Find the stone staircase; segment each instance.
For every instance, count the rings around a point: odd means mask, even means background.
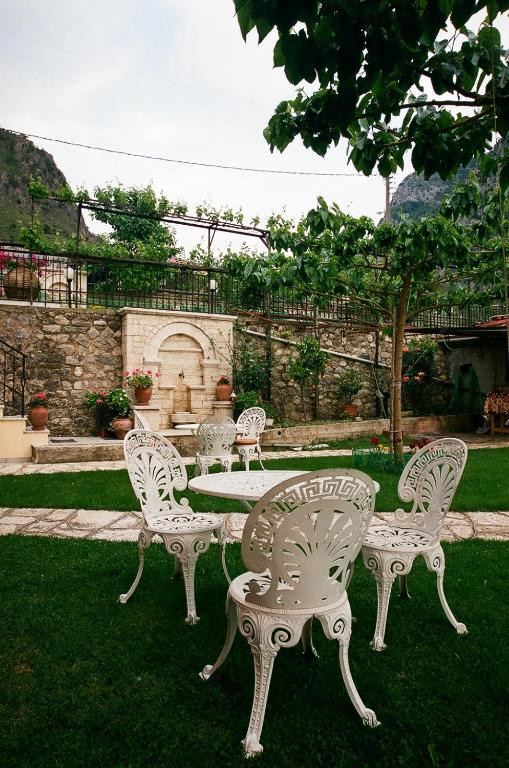
[[[33,448],[47,445],[49,438],[49,430],[35,431],[28,425],[26,417],[18,415],[14,416],[8,416],[4,415],[4,405],[0,405],[0,461],[4,462],[23,461],[32,461],[32,456]]]

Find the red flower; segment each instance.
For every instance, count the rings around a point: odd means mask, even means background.
[[[373,435],[370,439],[371,444],[375,446],[379,444],[379,440],[378,437],[374,436]]]
[[[42,399],[46,399],[46,395],[45,394],[41,392],[42,393],[38,393],[37,396],[38,397]]]

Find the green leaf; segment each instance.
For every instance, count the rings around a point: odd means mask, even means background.
[[[476,4],[476,0],[455,0],[452,11],[451,20],[456,29],[462,27],[470,18],[474,12]]]

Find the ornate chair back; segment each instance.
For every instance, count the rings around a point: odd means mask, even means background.
[[[133,410],[134,418],[134,428],[141,430],[150,430],[150,426],[145,416],[136,409]]]
[[[260,499],[248,517],[242,537],[242,557],[247,568],[260,576],[250,581],[246,598],[247,602],[274,609],[304,609],[321,607],[340,598],[346,588],[349,573],[367,532],[374,509],[376,492],[373,480],[361,471],[346,469],[325,469],[296,477],[278,484]]]
[[[206,456],[222,456],[231,454],[233,444],[235,439],[236,431],[235,422],[230,418],[212,417],[200,425],[197,431],[198,445],[199,443],[198,454]]]
[[[187,499],[175,500],[174,491],[185,491],[187,484],[187,474],[181,457],[175,447],[159,434],[151,431],[134,429],[124,437],[124,451],[129,477],[135,494],[140,502],[142,513],[146,523],[156,516],[172,513],[193,513]]]
[[[249,438],[250,437],[258,439],[260,435],[263,431],[265,426],[266,416],[265,411],[260,407],[252,407],[243,411],[240,415],[236,423],[236,431],[238,436],[245,438]]]
[[[448,511],[463,472],[468,453],[467,445],[461,440],[454,438],[442,438],[428,444],[416,452],[404,468],[398,483],[398,493],[401,501],[413,503],[410,513],[398,508],[395,513],[398,526],[425,531],[438,539],[442,523]]]

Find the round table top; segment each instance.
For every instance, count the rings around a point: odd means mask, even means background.
[[[190,480],[188,485],[191,490],[208,495],[250,501],[256,501],[272,488],[281,482],[306,473],[302,471],[282,470],[254,471],[245,471],[223,472],[198,476]]]
[[[207,495],[249,501],[257,501],[267,492],[275,486],[280,483],[303,474],[307,474],[307,471],[284,470],[258,470],[256,471],[245,471],[223,472],[198,476],[190,480],[188,485],[191,490]],[[375,490],[379,492],[379,485],[375,480]]]

